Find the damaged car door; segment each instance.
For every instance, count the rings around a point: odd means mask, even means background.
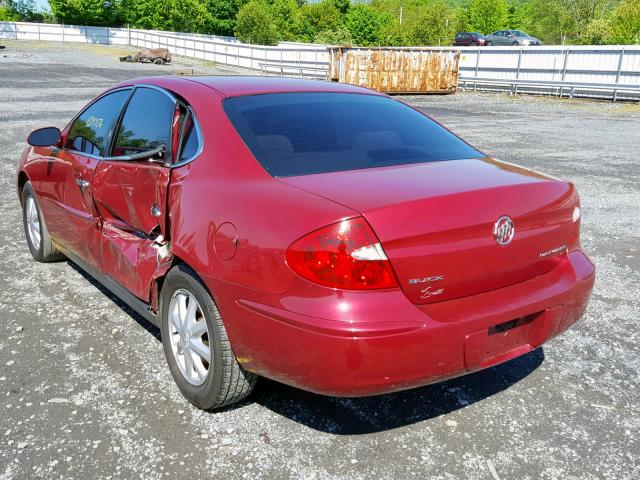
[[[167,209],[168,188],[171,174],[170,166],[174,134],[178,129],[180,110],[177,100],[168,92],[155,87],[137,86],[134,91],[118,124],[111,148],[111,155],[103,159],[96,169],[94,177],[94,200],[102,220],[101,243],[102,273],[110,277],[143,301],[150,302],[153,280],[165,272],[171,262],[168,248]]]
[[[40,176],[33,176],[33,181],[37,191],[45,200],[43,204],[47,220],[47,226],[52,236],[66,248],[68,252],[76,255],[90,266],[97,268],[100,263],[99,242],[100,233],[99,217],[92,198],[94,172],[108,147],[116,121],[132,89],[123,88],[104,95],[85,108],[71,123],[62,135],[60,148],[51,148],[51,155],[47,158],[46,171]]]

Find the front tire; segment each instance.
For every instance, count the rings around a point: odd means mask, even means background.
[[[36,261],[45,263],[59,261],[65,258],[63,254],[54,245],[44,222],[38,202],[30,182],[27,182],[23,187],[22,194],[23,225],[27,242],[31,255]]]
[[[171,373],[182,394],[196,407],[206,410],[217,409],[240,401],[250,394],[256,384],[257,376],[243,369],[237,361],[231,348],[221,316],[211,296],[193,271],[185,265],[178,265],[170,270],[163,284],[160,301],[160,320],[162,341],[165,355]]]

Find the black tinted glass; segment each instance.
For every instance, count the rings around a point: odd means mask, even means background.
[[[285,93],[229,98],[223,104],[230,119],[256,158],[271,175],[281,177],[385,166],[479,157],[481,153],[426,116],[401,103],[386,97],[370,95],[327,93]]]
[[[98,100],[90,106],[76,119],[71,128],[65,146],[70,149],[94,155],[105,155],[104,150],[111,134],[116,120],[124,103],[131,91],[127,89],[114,92],[107,95]]]
[[[162,92],[148,88],[137,88],[134,93],[128,105],[116,137],[112,155],[116,156],[129,155],[151,150],[161,145],[169,146],[169,141],[174,110],[174,103],[171,98]]]
[[[188,119],[187,125],[185,126],[185,130],[180,157],[180,161],[188,160],[194,157],[198,151],[199,147],[199,143],[195,125],[194,124],[192,119]]]

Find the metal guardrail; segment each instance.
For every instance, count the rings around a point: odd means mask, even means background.
[[[574,97],[607,98],[613,100],[640,100],[640,46],[546,46],[524,47],[445,47],[438,50],[460,50],[460,58],[458,84],[461,89],[506,90],[513,94],[526,92]],[[309,78],[326,78],[330,60],[329,51],[325,45],[283,42],[275,46],[266,46],[245,44],[232,37],[132,29],[15,22],[0,22],[0,38],[118,45],[148,48],[167,47],[174,54],[270,74],[288,75]]]
[[[489,90],[506,89],[513,94],[521,92],[558,95],[563,97],[566,92],[569,97],[581,96],[592,98],[607,98],[615,101],[619,99],[630,100],[640,99],[640,46],[544,46],[536,47],[462,47],[459,71],[459,85],[463,90],[467,88]]]
[[[507,79],[503,80],[488,78],[458,78],[459,87],[464,91],[470,88],[474,91],[478,89],[485,90],[505,90],[512,94],[517,94],[519,90],[527,93],[548,94],[564,97],[573,98],[580,96],[590,98],[608,98],[615,102],[620,98],[628,100],[640,100],[640,85],[624,85],[612,83],[608,84],[583,82],[544,81],[532,80]]]

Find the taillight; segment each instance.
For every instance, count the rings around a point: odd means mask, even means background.
[[[286,256],[288,265],[303,278],[322,285],[335,288],[360,290],[369,289],[383,289],[397,287],[397,282],[390,264],[376,236],[364,218],[357,217],[333,224],[315,231],[294,242],[289,248]]]
[[[580,223],[581,214],[580,203],[578,201],[572,212],[572,232],[568,247],[569,252],[570,251],[580,247],[580,229],[581,221]]]

